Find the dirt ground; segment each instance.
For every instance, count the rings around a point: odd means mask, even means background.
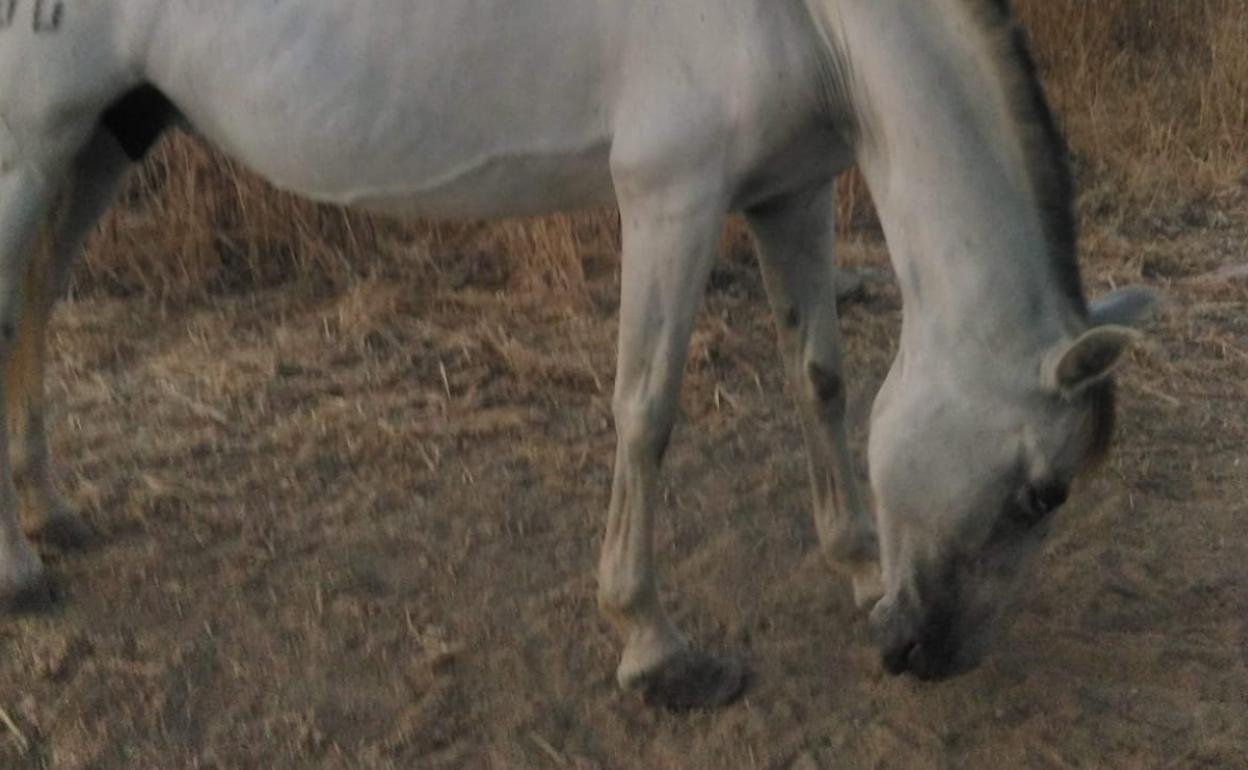
[[[0,763],[1,768],[673,768],[857,768],[1248,767],[1248,275],[1248,195],[1248,190],[1207,211],[1183,212],[1135,230],[1095,229],[1084,240],[1090,293],[1140,279],[1164,289],[1170,301],[1121,375],[1121,415],[1115,455],[1066,506],[1010,630],[978,672],[937,686],[883,676],[847,587],[817,558],[797,421],[785,392],[759,278],[744,238],[731,239],[697,331],[679,426],[668,461],[658,544],[666,599],[676,619],[700,643],[745,657],[753,676],[743,700],[721,712],[677,715],[652,711],[613,686],[617,641],[596,611],[594,571],[608,493],[614,435],[609,412],[618,271],[614,255],[590,248],[584,256],[588,297],[504,291],[507,256],[444,245],[432,257],[442,280],[393,259],[343,293],[302,286],[168,305],[137,299],[88,299],[67,304],[54,327],[53,440],[65,491],[103,535],[95,549],[80,553],[43,552],[64,594],[52,614],[0,621]],[[891,358],[900,305],[879,242],[848,242],[842,255],[871,276],[866,298],[843,309],[857,442],[862,447],[869,401]]]

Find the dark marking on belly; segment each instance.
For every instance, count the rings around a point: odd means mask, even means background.
[[[116,139],[128,157],[134,161],[141,160],[177,116],[177,110],[164,94],[150,84],[145,84],[128,92],[105,111],[101,119],[101,126]]]

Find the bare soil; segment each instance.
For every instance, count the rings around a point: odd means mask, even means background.
[[[0,731],[0,768],[716,768],[853,768],[1248,767],[1248,277],[1248,202],[1238,194],[1196,220],[1181,212],[1138,229],[1101,228],[1084,239],[1090,293],[1139,279],[1163,287],[1170,301],[1123,372],[1116,454],[1066,506],[1011,627],[980,671],[936,686],[883,676],[847,586],[817,557],[798,426],[785,391],[758,275],[741,234],[730,238],[697,332],[679,426],[668,461],[658,544],[666,599],[679,624],[708,647],[744,656],[753,676],[742,701],[720,712],[677,715],[653,711],[613,686],[617,641],[595,608],[593,575],[607,498],[614,438],[610,410],[618,263],[607,248],[586,247],[586,297],[544,291],[504,292],[507,254],[462,251],[452,242],[430,255],[443,281],[389,258],[343,293],[302,284],[165,305],[144,298],[79,300],[63,306],[54,330],[53,443],[66,493],[103,534],[97,547],[79,554],[43,550],[64,594],[50,615],[0,620]],[[857,442],[862,447],[869,402],[891,359],[900,306],[879,242],[851,241],[842,254],[872,277],[865,300],[843,308]]]

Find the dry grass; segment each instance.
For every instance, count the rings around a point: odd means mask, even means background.
[[[1020,13],[1032,36],[1051,99],[1066,128],[1079,167],[1085,212],[1097,217],[1153,217],[1209,199],[1248,181],[1248,3],[1240,0],[1027,0],[1019,3]]]
[[[555,291],[493,291],[510,279],[496,254],[384,260],[339,292],[308,292],[308,283],[204,298],[165,310],[143,299],[94,298],[63,309],[55,328],[53,447],[72,501],[103,534],[100,548],[80,554],[45,552],[68,596],[54,615],[0,624],[0,704],[14,725],[0,728],[0,768],[332,768],[689,770],[752,767],[787,770],[845,767],[1246,767],[1248,741],[1248,540],[1242,536],[1248,283],[1203,279],[1217,266],[1242,262],[1248,222],[1227,233],[1199,232],[1150,244],[1149,263],[1173,272],[1172,303],[1122,376],[1122,425],[1114,455],[1063,512],[1011,630],[982,671],[937,687],[882,677],[847,587],[817,557],[799,425],[787,397],[759,275],[738,250],[717,275],[694,340],[679,429],[667,459],[656,536],[668,607],[699,643],[745,656],[756,676],[741,706],[712,714],[662,715],[615,691],[612,674],[618,640],[595,611],[593,570],[611,476],[610,397],[616,282],[602,253],[584,260],[592,306],[586,313],[550,301]],[[901,303],[895,284],[881,283],[843,313],[855,447],[862,447],[869,401],[890,363]],[[854,265],[881,263],[883,245],[864,238],[842,250]],[[1098,259],[1105,283],[1131,279],[1134,266]],[[453,232],[445,245],[472,241]]]

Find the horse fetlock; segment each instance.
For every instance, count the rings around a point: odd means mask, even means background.
[[[856,516],[843,517],[833,529],[830,535],[821,545],[825,557],[835,566],[853,572],[862,565],[878,563],[879,557],[879,545],[877,533],[869,515],[861,514]]]
[[[861,609],[867,609],[873,606],[883,597],[885,592],[884,588],[882,570],[878,562],[860,564],[857,569],[851,574],[851,579],[855,606]]]
[[[609,566],[600,569],[600,577],[597,599],[600,611],[619,626],[628,627],[632,618],[655,609],[657,605],[657,597],[652,576],[633,570],[624,570],[614,569]]]
[[[60,549],[69,550],[84,548],[94,540],[96,532],[50,484],[46,483],[18,484],[18,496],[22,520],[27,524],[26,533],[36,540]]]
[[[48,584],[42,562],[24,538],[20,537],[0,539],[0,609],[25,609],[34,605],[46,603],[49,596]]]
[[[860,515],[856,517],[839,518],[827,534],[821,534],[820,551],[833,570],[851,578],[856,606],[860,608],[866,607],[878,600],[883,594],[878,537],[873,523],[868,516]]]
[[[661,618],[656,622],[637,624],[629,632],[617,671],[617,681],[622,690],[631,691],[642,687],[646,681],[673,661],[686,653],[690,648],[689,641],[665,618]]]
[[[878,536],[873,522],[867,514],[840,521],[823,545],[823,553],[833,568],[850,576],[852,584],[856,607],[863,608],[871,606],[883,596],[883,584],[879,556]]]

